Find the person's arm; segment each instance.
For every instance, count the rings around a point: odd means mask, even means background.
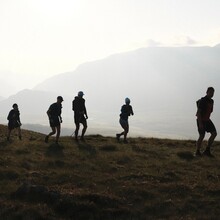
[[[88,118],[88,116],[87,111],[85,106],[85,114],[87,120]]]
[[[125,112],[125,106],[124,104],[121,108],[121,113],[124,114]]]
[[[58,116],[59,118],[60,123],[64,122],[62,120],[62,119],[61,115]]]
[[[201,99],[198,105],[197,113],[196,114],[198,122],[199,128],[202,129],[203,129],[202,116],[202,112],[204,111],[205,105],[205,101],[204,103],[203,99]]]
[[[51,117],[50,112],[51,112],[49,108],[47,111],[48,112],[46,112],[49,118]]]
[[[83,103],[83,108],[84,114],[86,117],[87,120],[88,118],[87,112],[85,104],[85,99]]]
[[[212,107],[211,112],[213,112],[214,104],[214,100],[212,100]]]
[[[120,118],[122,115],[122,118],[125,114],[125,105],[122,105],[121,108]]]
[[[60,123],[62,123],[62,119],[61,115],[62,111],[62,105],[60,105],[60,109],[59,116],[58,115]]]
[[[72,103],[72,109],[74,112],[75,108],[75,100],[73,100]]]
[[[134,115],[133,109],[131,105],[131,113],[130,111],[131,115]]]
[[[8,115],[7,120],[11,120],[12,118],[12,114],[13,114],[12,110],[11,110]]]
[[[18,122],[20,126],[22,125],[20,119],[20,113],[18,112],[17,122]]]
[[[197,116],[198,124],[200,129],[203,129],[202,117],[201,110],[202,109],[198,108],[196,116]]]
[[[51,119],[52,116],[51,113],[52,104],[47,111],[46,113],[47,113],[49,119]]]

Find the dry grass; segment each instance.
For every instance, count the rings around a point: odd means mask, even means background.
[[[150,138],[139,138],[129,139],[129,144],[118,143],[114,138],[98,136],[88,136],[85,142],[76,143],[71,137],[62,137],[59,145],[54,144],[52,139],[48,144],[44,143],[44,135],[28,131],[23,131],[23,140],[19,141],[15,135],[11,143],[5,142],[6,127],[0,126],[1,135],[0,140],[0,219],[132,219],[218,219],[220,212],[219,206],[220,192],[220,157],[219,142],[215,142],[214,151],[215,158],[194,158],[193,153],[195,149],[195,141],[189,140],[174,140]]]

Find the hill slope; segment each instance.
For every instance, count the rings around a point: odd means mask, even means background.
[[[117,143],[114,138],[99,136],[87,136],[86,142],[75,143],[71,137],[62,137],[59,145],[55,145],[52,139],[48,144],[44,143],[44,135],[23,130],[24,137],[20,142],[15,136],[10,144],[6,142],[4,137],[0,136],[0,219],[7,219],[137,219],[144,219],[148,218],[159,219],[163,218],[178,219],[218,219],[220,212],[219,202],[220,197],[219,172],[220,167],[219,163],[220,157],[219,142],[215,142],[215,158],[194,158],[192,154],[196,141],[185,141],[162,139],[153,139],[135,138],[129,139],[129,144]],[[1,135],[7,131],[6,127],[0,125]]]

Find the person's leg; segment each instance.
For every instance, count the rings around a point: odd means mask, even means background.
[[[197,120],[197,125],[199,136],[199,137],[196,143],[196,149],[195,156],[201,156],[201,152],[200,152],[203,140],[205,136],[205,124],[202,122],[203,123],[202,126],[203,127],[200,127],[198,119]]]
[[[120,136],[123,135],[124,135],[124,142],[127,143],[127,136],[129,129],[128,121],[123,120],[122,122],[121,120],[121,125],[124,130],[120,135]]]
[[[124,134],[124,132],[120,133],[117,133],[116,135],[116,139],[119,141],[120,140],[120,136]]]
[[[55,134],[56,132],[56,131],[55,127],[51,127],[52,130],[53,131],[49,133],[48,136],[51,136]]]
[[[83,124],[82,135],[81,134],[81,139],[84,139],[84,135],[87,129],[87,121],[85,121],[81,124]]]
[[[78,140],[78,134],[80,126],[81,125],[77,122],[75,122],[76,127],[75,132],[75,140]]]
[[[120,136],[124,135],[124,131],[120,133],[118,133],[116,134],[116,138],[119,142],[120,139]],[[119,122],[122,128],[124,129],[124,120],[120,119]]]
[[[205,136],[205,133],[201,133],[199,136],[199,137],[196,143],[196,153],[195,154],[199,156],[200,155],[201,155],[200,149],[201,151],[202,142]]]
[[[56,128],[57,133],[56,136],[56,142],[57,144],[60,136],[60,134],[61,126],[59,124]]]
[[[212,132],[210,138],[208,139],[208,143],[206,148],[204,152],[203,153],[203,154],[208,156],[212,156],[211,153],[211,151],[210,150],[216,136],[217,136],[217,132],[215,131],[216,132]]]
[[[129,127],[128,123],[125,127],[124,125],[124,142],[127,142],[127,135],[129,131]]]
[[[210,150],[213,143],[217,135],[217,132],[215,127],[211,120],[209,120],[207,124],[207,131],[211,133],[211,136],[209,137],[207,146],[204,152],[203,152],[205,155],[212,156]]]
[[[45,142],[47,143],[50,136],[54,135],[56,132],[56,131],[55,127],[51,127],[52,130],[53,131],[49,133],[45,138]]]
[[[210,149],[217,135],[217,132],[212,132],[210,138],[209,137],[207,148],[209,148]]]

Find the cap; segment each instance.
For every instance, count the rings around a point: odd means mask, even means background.
[[[62,96],[59,96],[56,98],[62,101],[64,101]]]
[[[84,95],[83,91],[79,91],[78,94],[78,96],[83,96]]]
[[[130,103],[130,99],[129,98],[125,98],[125,103]]]
[[[12,108],[18,107],[17,103],[14,103],[12,107],[14,107]]]

